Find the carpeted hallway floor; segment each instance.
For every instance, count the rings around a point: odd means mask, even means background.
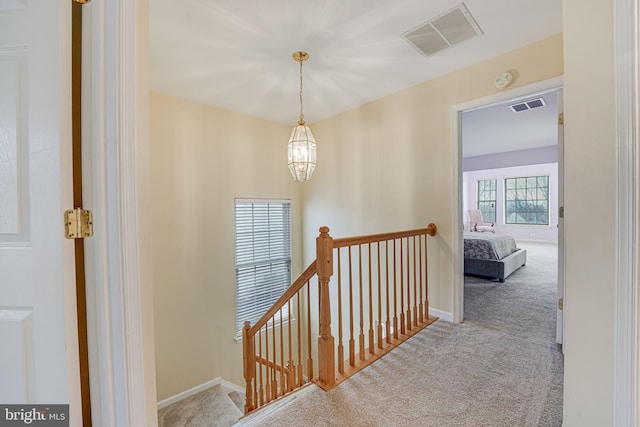
[[[468,277],[465,281],[465,321],[461,325],[439,320],[407,342],[330,392],[314,389],[273,413],[254,421],[246,418],[241,425],[282,426],[510,426],[560,426],[562,422],[562,394],[563,358],[555,342],[556,273],[555,246],[540,244],[522,244],[528,251],[527,266],[518,270],[503,283]]]

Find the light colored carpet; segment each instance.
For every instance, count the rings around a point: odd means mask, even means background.
[[[555,343],[556,274],[554,247],[539,245],[522,245],[528,249],[528,265],[516,271],[503,284],[473,277],[465,279],[465,323],[455,324],[440,320],[330,392],[315,388],[288,405],[257,421],[243,420],[241,425],[282,426],[510,426],[560,426],[562,422],[562,393],[563,359]]]
[[[237,392],[233,392],[228,395],[224,391],[218,384],[201,392],[166,407],[158,411],[158,427],[225,427],[230,426],[236,423],[243,413],[239,406],[244,406],[244,399]]]

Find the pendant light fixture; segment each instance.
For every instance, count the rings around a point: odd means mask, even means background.
[[[308,60],[309,54],[302,51],[293,52],[292,58],[300,64],[300,91],[299,95],[300,105],[300,111],[298,123],[294,128],[288,144],[288,166],[295,182],[300,182],[309,181],[315,169],[316,163],[316,143],[309,127],[305,125],[303,110],[303,90],[302,67],[304,61]]]

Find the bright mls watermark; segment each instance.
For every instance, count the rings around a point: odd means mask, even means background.
[[[0,427],[18,426],[65,427],[69,427],[69,404],[42,405],[18,405],[14,404],[8,405],[4,405],[0,404]]]

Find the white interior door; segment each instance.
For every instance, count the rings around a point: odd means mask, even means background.
[[[565,280],[565,242],[564,219],[564,141],[563,108],[563,94],[562,89],[558,89],[557,94],[558,124],[558,206],[559,210],[558,221],[558,276],[557,280],[558,282],[557,291],[558,295],[557,318],[556,342],[561,345],[564,352],[564,320]]]
[[[73,242],[64,238],[62,212],[72,207],[71,180],[71,37],[71,0],[0,0],[0,344],[0,402],[4,404],[70,404],[71,420],[74,426],[80,409]]]

